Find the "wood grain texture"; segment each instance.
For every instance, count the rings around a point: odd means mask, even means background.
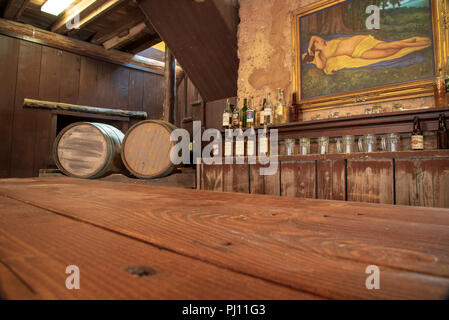
[[[10,177],[10,160],[11,148],[13,137],[14,105],[15,99],[15,93],[17,77],[17,68],[20,44],[18,40],[0,35],[0,90],[0,174],[0,178]]]
[[[122,154],[123,162],[130,172],[137,177],[144,178],[156,178],[165,176],[170,174],[176,167],[172,162],[170,158],[170,152],[176,143],[169,140],[172,132],[175,128],[167,122],[155,120],[149,120],[140,122],[129,129],[123,141]]]
[[[449,211],[445,209],[436,209],[288,198],[233,193],[233,194],[177,189],[157,187],[94,181],[75,180],[67,178],[41,178],[28,180],[14,179],[0,181],[0,194],[79,220],[132,237],[168,250],[224,268],[327,298],[360,299],[415,299],[446,298],[449,287]],[[366,290],[365,285],[365,268],[370,264],[379,265],[381,272],[381,290]],[[59,193],[57,198],[48,196],[50,191]]]
[[[213,164],[209,165],[203,164],[201,166],[201,177],[200,175],[201,183],[201,188],[205,190],[216,191],[223,191],[223,165]]]
[[[232,192],[249,193],[249,171],[248,173],[249,168],[248,164],[232,164],[234,165],[228,164],[223,164],[223,191],[228,192]]]
[[[449,207],[449,158],[445,159],[400,159],[396,160],[396,203],[403,205],[425,206],[432,207]]]
[[[302,161],[298,162],[281,162],[281,170],[282,174],[281,178],[282,188],[282,195],[294,197],[309,198],[316,198],[316,192],[315,161]]]
[[[0,197],[0,293],[2,298],[15,299],[187,299],[313,299],[315,296],[221,268],[181,255],[149,245],[143,242],[90,225],[81,223],[12,199]],[[80,290],[67,290],[65,286],[66,277],[65,270],[68,265],[77,265],[80,270]],[[134,275],[128,270],[139,267],[148,274],[140,277]]]
[[[393,160],[391,159],[385,160],[348,160],[347,168],[348,172],[347,178],[348,188],[348,194],[347,196],[349,201],[355,201],[379,203],[394,204],[393,177]]]

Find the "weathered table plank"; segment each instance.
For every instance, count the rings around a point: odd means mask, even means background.
[[[312,295],[241,274],[152,246],[137,240],[67,218],[13,199],[0,196],[0,297],[12,299],[205,299],[306,299],[317,298]],[[80,270],[80,290],[68,290],[65,285],[66,277],[65,270],[68,265],[77,265]],[[139,267],[148,272],[148,276],[138,277],[131,274],[127,269]]]
[[[111,183],[107,182],[77,180],[66,178],[46,178],[42,179],[13,179],[0,181],[0,193],[19,200],[126,235],[193,258],[202,260],[221,267],[329,298],[445,298],[449,290],[449,209],[418,208],[265,196],[209,192]],[[366,276],[365,269],[368,264],[377,264],[381,270],[381,290],[366,290],[365,285]]]

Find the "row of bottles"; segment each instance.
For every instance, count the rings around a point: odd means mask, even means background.
[[[440,113],[439,117],[439,121],[437,133],[437,149],[449,149],[449,132],[447,129],[445,115]],[[412,135],[411,140],[411,150],[424,150],[424,137],[423,132],[421,128],[420,122],[418,117],[415,117],[414,120]]]
[[[271,94],[268,92],[266,97],[257,108],[255,105],[253,96],[250,99],[244,98],[241,106],[240,103],[240,99],[237,100],[237,105],[233,110],[228,98],[223,114],[222,124],[224,128],[252,128],[257,126],[262,127],[266,125],[280,124],[289,122],[290,115],[290,111],[285,100],[283,90],[278,89],[278,97],[277,102],[273,105],[271,98]]]

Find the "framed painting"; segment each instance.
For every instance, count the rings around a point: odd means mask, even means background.
[[[336,0],[332,1],[321,1],[296,11],[293,16],[293,33],[295,68],[293,85],[303,109],[320,109],[338,106],[347,106],[359,104],[429,96],[433,94],[432,80],[438,70],[446,71],[448,54],[447,39],[448,34],[447,1],[443,0]]]

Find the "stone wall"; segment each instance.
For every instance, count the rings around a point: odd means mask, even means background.
[[[285,89],[287,103],[291,103],[292,85],[292,80],[294,68],[292,37],[292,12],[303,6],[311,4],[315,0],[240,0],[240,23],[238,29],[238,53],[240,61],[238,83],[238,94],[240,98],[254,96],[256,104],[260,104],[268,90],[276,96],[276,88]],[[339,112],[339,116],[353,115],[365,113],[366,109],[372,105],[359,105],[361,106],[346,107],[303,113],[303,120],[309,120],[318,116],[322,119],[335,112]],[[391,111],[394,104],[399,103],[406,109],[413,109],[433,106],[433,97],[425,98],[404,100],[382,104],[383,110],[387,112]]]

